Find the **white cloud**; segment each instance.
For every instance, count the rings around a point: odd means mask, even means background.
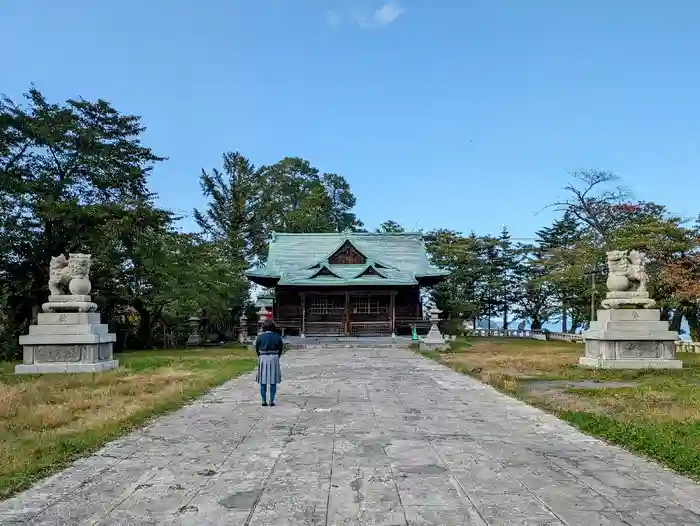
[[[359,12],[360,11],[355,11],[352,16],[352,18],[359,26],[363,28],[367,28],[371,27],[370,21],[365,13]]]
[[[379,26],[384,26],[392,23],[405,12],[405,9],[394,3],[385,3],[374,12],[373,19],[374,23]]]
[[[395,2],[386,2],[371,13],[356,10],[349,16],[344,15],[338,11],[328,11],[326,14],[326,21],[329,26],[336,27],[340,25],[344,20],[349,18],[362,28],[367,29],[378,28],[386,26],[392,23],[405,13],[405,9]]]

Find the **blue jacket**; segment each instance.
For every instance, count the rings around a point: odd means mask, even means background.
[[[284,347],[283,341],[281,336],[274,332],[265,332],[258,334],[255,344],[257,356],[264,355],[275,354],[280,355],[282,354]]]

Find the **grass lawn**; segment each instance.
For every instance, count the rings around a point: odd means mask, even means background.
[[[583,345],[564,342],[475,338],[470,341],[457,341],[452,353],[422,353],[456,370],[475,377],[525,401],[554,413],[585,432],[655,459],[679,472],[700,480],[700,354],[677,354],[684,362],[683,370],[670,371],[591,370],[577,367],[578,358],[583,355]]]
[[[78,374],[19,376],[13,374],[14,364],[0,362],[0,499],[27,487],[39,479],[63,468],[75,458],[92,452],[108,441],[144,423],[148,418],[176,408],[229,379],[252,369],[256,363],[255,354],[247,349],[219,347],[204,349],[139,351],[117,354],[121,366],[118,370],[97,374]]]

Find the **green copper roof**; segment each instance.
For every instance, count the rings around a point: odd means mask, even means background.
[[[274,299],[266,296],[259,296],[256,301],[255,303],[255,307],[257,308],[264,307],[269,308],[273,307],[274,303]]]
[[[254,281],[261,279],[278,279],[277,285],[303,286],[376,285],[390,286],[418,284],[421,278],[440,278],[448,275],[446,271],[432,267],[428,260],[420,234],[414,233],[346,233],[298,234],[277,233],[271,239],[266,267],[247,271],[247,276]],[[327,260],[348,241],[367,258],[367,263],[359,265],[330,265]]]

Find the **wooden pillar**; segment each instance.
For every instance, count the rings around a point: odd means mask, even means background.
[[[391,324],[391,333],[392,337],[395,337],[395,315],[396,295],[396,291],[392,291],[390,295],[390,302]]]
[[[345,291],[345,300],[344,331],[347,337],[350,333],[350,320],[351,316],[350,307],[350,295],[349,291]]]
[[[301,292],[301,303],[302,313],[301,328],[301,332],[300,336],[304,339],[306,333],[305,329],[306,315],[306,294],[305,292]]]

